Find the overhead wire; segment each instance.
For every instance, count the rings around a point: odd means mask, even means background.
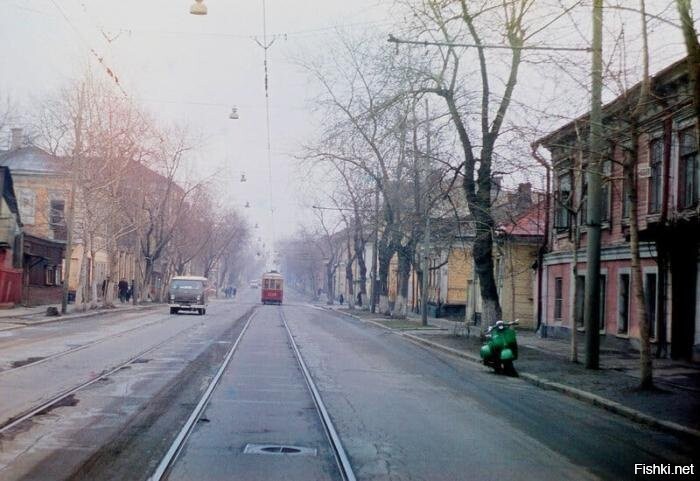
[[[90,44],[82,33],[73,22],[56,0],[51,0],[52,3],[67,23],[73,30],[81,41],[87,48],[94,57],[103,68],[105,72],[112,80],[121,93],[127,98],[129,97],[127,93],[120,83],[119,78],[115,70],[107,64],[103,56],[99,54]]]

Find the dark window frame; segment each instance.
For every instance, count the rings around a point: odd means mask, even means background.
[[[571,228],[571,210],[573,199],[574,190],[573,187],[573,174],[569,168],[565,168],[558,174],[557,197],[555,223],[555,229],[559,232],[565,231]],[[564,191],[562,188],[564,180],[568,185],[568,190]]]
[[[698,202],[698,156],[696,137],[696,128],[694,125],[678,131],[679,154],[678,175],[678,208],[683,209],[692,208],[696,206]],[[687,174],[690,169],[690,175]]]
[[[631,281],[631,274],[628,272],[620,272],[618,275],[618,309],[617,330],[617,334],[624,335],[628,335],[629,333],[631,310]]]
[[[649,167],[650,171],[648,189],[648,195],[647,210],[648,214],[656,214],[661,211],[661,207],[663,192],[663,183],[662,179],[663,175],[663,165],[664,149],[663,138],[659,137],[652,139],[649,143]]]

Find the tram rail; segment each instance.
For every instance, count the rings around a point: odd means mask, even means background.
[[[78,346],[75,346],[69,349],[61,351],[55,353],[31,362],[24,363],[20,365],[4,369],[0,369],[0,376],[40,364],[74,353],[110,340],[115,339],[142,329],[161,323],[168,321],[170,317],[166,315],[157,320],[139,325],[135,327],[114,333],[107,336],[92,340]]]
[[[295,341],[291,330],[287,322],[283,309],[279,307],[278,312],[283,324],[295,358],[298,363],[311,397],[324,429],[328,441],[331,447],[342,478],[346,481],[357,481],[347,454],[314,381]],[[248,327],[258,311],[256,311],[248,320],[217,372],[184,425],[154,472],[147,481],[160,481],[166,479],[170,470],[185,446],[190,435],[207,406],[210,399],[224,372],[231,362],[235,352]]]
[[[127,360],[79,384],[61,392],[53,396],[49,399],[3,421],[0,425],[0,434],[3,434],[21,423],[30,419],[39,413],[48,409],[59,403],[77,392],[87,387],[104,379],[130,365],[181,335],[194,329],[200,326],[198,324],[194,324],[179,331],[160,342],[146,349],[141,351]]]

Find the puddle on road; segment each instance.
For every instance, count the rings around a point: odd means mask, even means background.
[[[34,363],[42,360],[46,358],[44,357],[30,357],[28,358],[23,360],[15,361],[12,362],[11,367],[14,368],[20,367],[25,365]]]
[[[53,410],[60,407],[72,407],[77,405],[79,401],[73,393],[48,407],[36,413],[37,416],[45,415],[49,413]]]

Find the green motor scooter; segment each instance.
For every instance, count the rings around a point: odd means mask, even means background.
[[[497,321],[495,325],[489,327],[486,333],[487,342],[480,348],[480,354],[484,364],[493,368],[497,374],[515,375],[517,374],[513,365],[513,361],[517,359],[518,355],[516,332],[511,326],[518,324],[518,320],[509,322]]]

